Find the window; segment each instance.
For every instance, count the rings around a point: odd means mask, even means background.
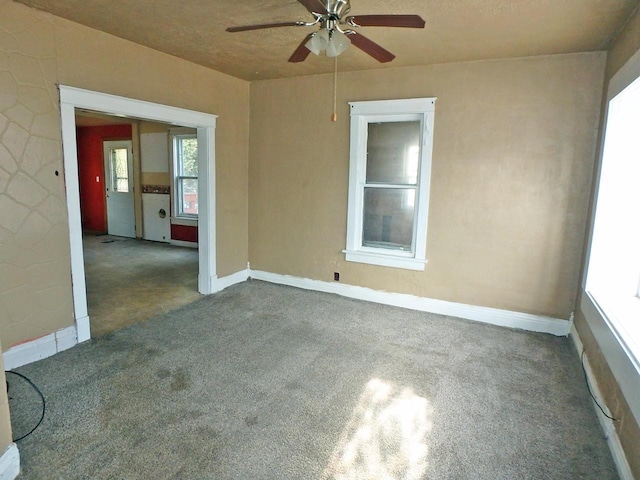
[[[348,215],[346,260],[350,261],[415,270],[423,270],[426,262],[426,239],[435,98],[357,102],[351,102],[351,142]]]
[[[181,134],[173,134],[174,187],[174,206],[177,217],[191,217],[196,218],[198,214],[198,156],[197,135],[194,133],[185,133]]]
[[[634,357],[636,364],[640,366],[640,220],[638,214],[640,207],[640,139],[637,132],[640,121],[640,77],[609,101],[593,232],[586,286],[586,290],[624,346],[626,351]]]
[[[111,191],[116,192],[129,193],[129,182],[128,153],[126,148],[111,148],[109,151],[109,167],[108,172],[110,172],[111,177],[109,180]]]

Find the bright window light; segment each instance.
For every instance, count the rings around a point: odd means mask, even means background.
[[[198,154],[197,137],[195,133],[193,134],[172,134],[173,141],[174,201],[174,212],[177,217],[197,218],[198,212]]]
[[[401,388],[379,379],[371,379],[365,387],[348,423],[343,432],[322,478],[341,479],[391,479],[418,480],[423,478],[428,466],[428,444],[433,425],[434,410],[427,399],[418,395],[410,388]]]
[[[638,129],[640,122],[640,79],[638,79],[610,101],[608,111],[601,170],[597,196],[596,212],[588,270],[586,289],[636,364],[640,365],[640,153],[640,137]]]

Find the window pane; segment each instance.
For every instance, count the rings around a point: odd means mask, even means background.
[[[384,183],[417,185],[420,151],[420,131],[421,127],[419,121],[404,122],[369,123],[368,129],[366,177],[367,183]]]
[[[363,246],[372,247],[378,247],[411,251],[412,244],[416,189],[412,188],[395,189],[381,188],[365,188],[364,195]]]
[[[180,138],[178,144],[181,163],[181,170],[180,174],[183,176],[198,176],[197,153],[197,138]]]
[[[198,215],[198,179],[184,179],[184,178],[180,180],[180,193],[181,207],[180,209],[182,214],[189,214]]]
[[[127,155],[127,148],[115,148],[110,150],[111,185],[112,191],[117,192],[122,192],[124,193],[129,192],[129,181]]]

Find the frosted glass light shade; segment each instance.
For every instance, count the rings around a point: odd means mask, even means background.
[[[326,49],[329,44],[329,33],[327,29],[322,29],[314,34],[306,44],[306,48],[316,55],[319,55],[322,51]]]
[[[346,51],[351,43],[350,39],[346,35],[341,32],[337,30],[333,30],[330,36],[326,50],[327,57],[335,57]]]

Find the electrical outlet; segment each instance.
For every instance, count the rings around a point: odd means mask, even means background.
[[[339,272],[334,272],[334,281],[338,281],[340,280],[340,276]]]

